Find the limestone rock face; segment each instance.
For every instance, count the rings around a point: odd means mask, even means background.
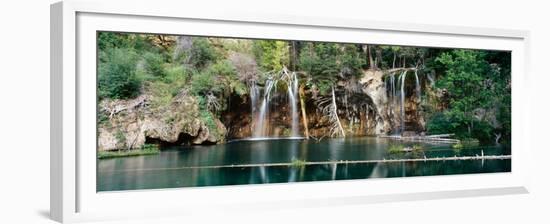
[[[384,85],[383,77],[384,73],[378,70],[366,70],[358,82],[362,85],[362,91],[366,94],[372,99],[373,103],[376,108],[377,115],[376,122],[375,134],[379,135],[386,134],[391,131],[391,127],[389,113],[388,99],[386,93],[386,89]]]
[[[216,118],[212,117],[214,123],[209,125],[200,115],[198,103],[195,97],[186,95],[185,92],[175,97],[168,107],[157,109],[153,109],[148,106],[148,96],[141,96],[136,99],[128,100],[104,101],[100,103],[100,118],[98,122],[98,150],[104,150],[135,149],[141,147],[148,140],[173,144],[215,144],[225,141],[226,127]],[[138,99],[140,103],[135,103]]]

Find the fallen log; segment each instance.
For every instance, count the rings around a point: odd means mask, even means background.
[[[504,160],[511,159],[511,155],[477,155],[473,156],[435,157],[428,158],[424,156],[423,158],[403,159],[390,159],[368,160],[348,160],[326,161],[315,161],[309,162],[305,161],[300,163],[301,166],[310,165],[327,165],[350,164],[358,164],[381,163],[411,162],[440,161],[474,160]],[[202,166],[189,166],[166,168],[153,168],[135,169],[131,169],[108,171],[106,172],[124,172],[147,171],[170,170],[197,169],[207,169],[230,168],[242,168],[265,167],[288,166],[295,166],[294,162],[285,162],[281,163],[273,163],[251,164],[234,164],[224,165]]]

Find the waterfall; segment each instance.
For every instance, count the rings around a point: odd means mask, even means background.
[[[290,77],[288,77],[287,85],[287,89],[291,111],[291,137],[297,137],[299,136],[298,131],[298,111],[297,100],[298,82],[296,73],[292,72]]]
[[[405,111],[405,90],[404,86],[405,86],[406,75],[406,71],[404,71],[401,76],[400,78],[401,82],[401,94],[400,92],[401,98],[401,133],[405,132],[404,131],[404,127]]]
[[[414,75],[415,73],[416,86],[416,90],[418,101],[419,103],[421,100],[421,88],[418,76],[418,72],[416,69]]]
[[[368,134],[369,132],[370,125],[369,116],[369,104],[366,104],[366,112],[365,110],[366,116],[366,130],[365,134]]]
[[[407,70],[404,70],[398,77],[397,84],[397,88],[391,82],[394,82],[393,73],[390,77],[390,80],[391,87],[393,91],[390,90],[389,98],[391,103],[394,105],[390,108],[399,107],[400,111],[400,131],[402,134],[405,130],[405,107],[406,89],[405,89]],[[415,82],[415,90],[416,96],[419,103],[421,100],[421,87],[417,69],[414,70]],[[399,93],[395,93],[396,88],[399,89]],[[394,98],[397,100],[392,100],[390,99]]]
[[[264,89],[263,98],[257,118],[257,120],[255,130],[253,134],[253,137],[264,137],[268,134],[266,132],[267,127],[265,125],[269,111],[269,107],[271,99],[271,92],[273,88],[276,84],[277,80],[270,78],[266,80],[266,81]]]
[[[395,86],[395,73],[392,73],[390,77],[390,82],[391,86],[390,84],[391,92],[391,100],[393,101],[395,97],[396,93]]]
[[[288,104],[289,104],[291,120],[291,137],[299,137],[299,118],[297,98],[298,96],[298,80],[296,72],[289,72],[285,67],[281,72],[268,78],[265,83],[262,100],[260,107],[257,113],[257,116],[254,114],[258,99],[259,94],[259,90],[251,88],[251,93],[250,94],[252,107],[251,109],[253,118],[256,118],[255,127],[252,136],[255,137],[268,137],[269,133],[269,110],[271,103],[275,88],[279,80],[283,80],[287,85]],[[253,90],[258,92],[252,92]]]
[[[430,83],[430,86],[434,86],[435,85],[434,74],[432,71],[431,73],[427,73],[427,77]]]
[[[256,109],[258,102],[259,93],[259,89],[255,80],[251,80],[248,84],[249,85],[250,97],[251,112],[252,120],[254,120],[256,113]]]
[[[396,103],[395,99],[396,93],[395,75],[395,73],[392,73],[390,76],[390,95],[389,99],[390,103],[390,110],[391,114],[394,114],[394,106]]]

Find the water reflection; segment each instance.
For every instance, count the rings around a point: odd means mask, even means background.
[[[238,164],[258,164],[289,163],[294,159],[311,162],[319,161],[374,160],[388,159],[395,155],[387,154],[388,140],[377,138],[348,138],[344,139],[328,139],[320,142],[297,140],[278,140],[235,142],[222,145],[166,148],[159,155],[98,160],[98,191],[184,187],[247,184],[278,183],[309,181],[320,181],[354,179],[396,177],[497,172],[509,172],[511,168],[511,160],[469,160],[406,162],[351,164],[344,163],[338,164],[334,163],[317,165],[289,166],[229,167]],[[426,151],[421,155],[411,154],[399,155],[404,158],[419,156],[437,157],[481,155],[481,149],[485,155],[494,155],[509,154],[510,150],[506,148],[487,147],[464,150],[457,152],[446,146],[425,145]],[[203,166],[220,166],[224,168],[199,168]]]

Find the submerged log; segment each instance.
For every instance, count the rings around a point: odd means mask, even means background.
[[[436,161],[446,161],[469,160],[506,160],[511,159],[511,155],[474,155],[476,156],[433,157],[429,158],[425,157],[421,158],[405,159],[390,159],[368,160],[348,160],[326,161],[318,161],[310,162],[306,161],[300,162],[299,166],[314,165],[327,165],[350,164],[362,164],[385,163],[417,162]],[[143,171],[166,170],[200,169],[234,168],[266,167],[287,166],[296,166],[296,164],[292,162],[284,162],[282,163],[272,163],[250,164],[235,164],[223,165],[201,166],[186,166],[182,167],[160,168],[129,169],[125,170],[117,170],[112,172],[126,172]]]

